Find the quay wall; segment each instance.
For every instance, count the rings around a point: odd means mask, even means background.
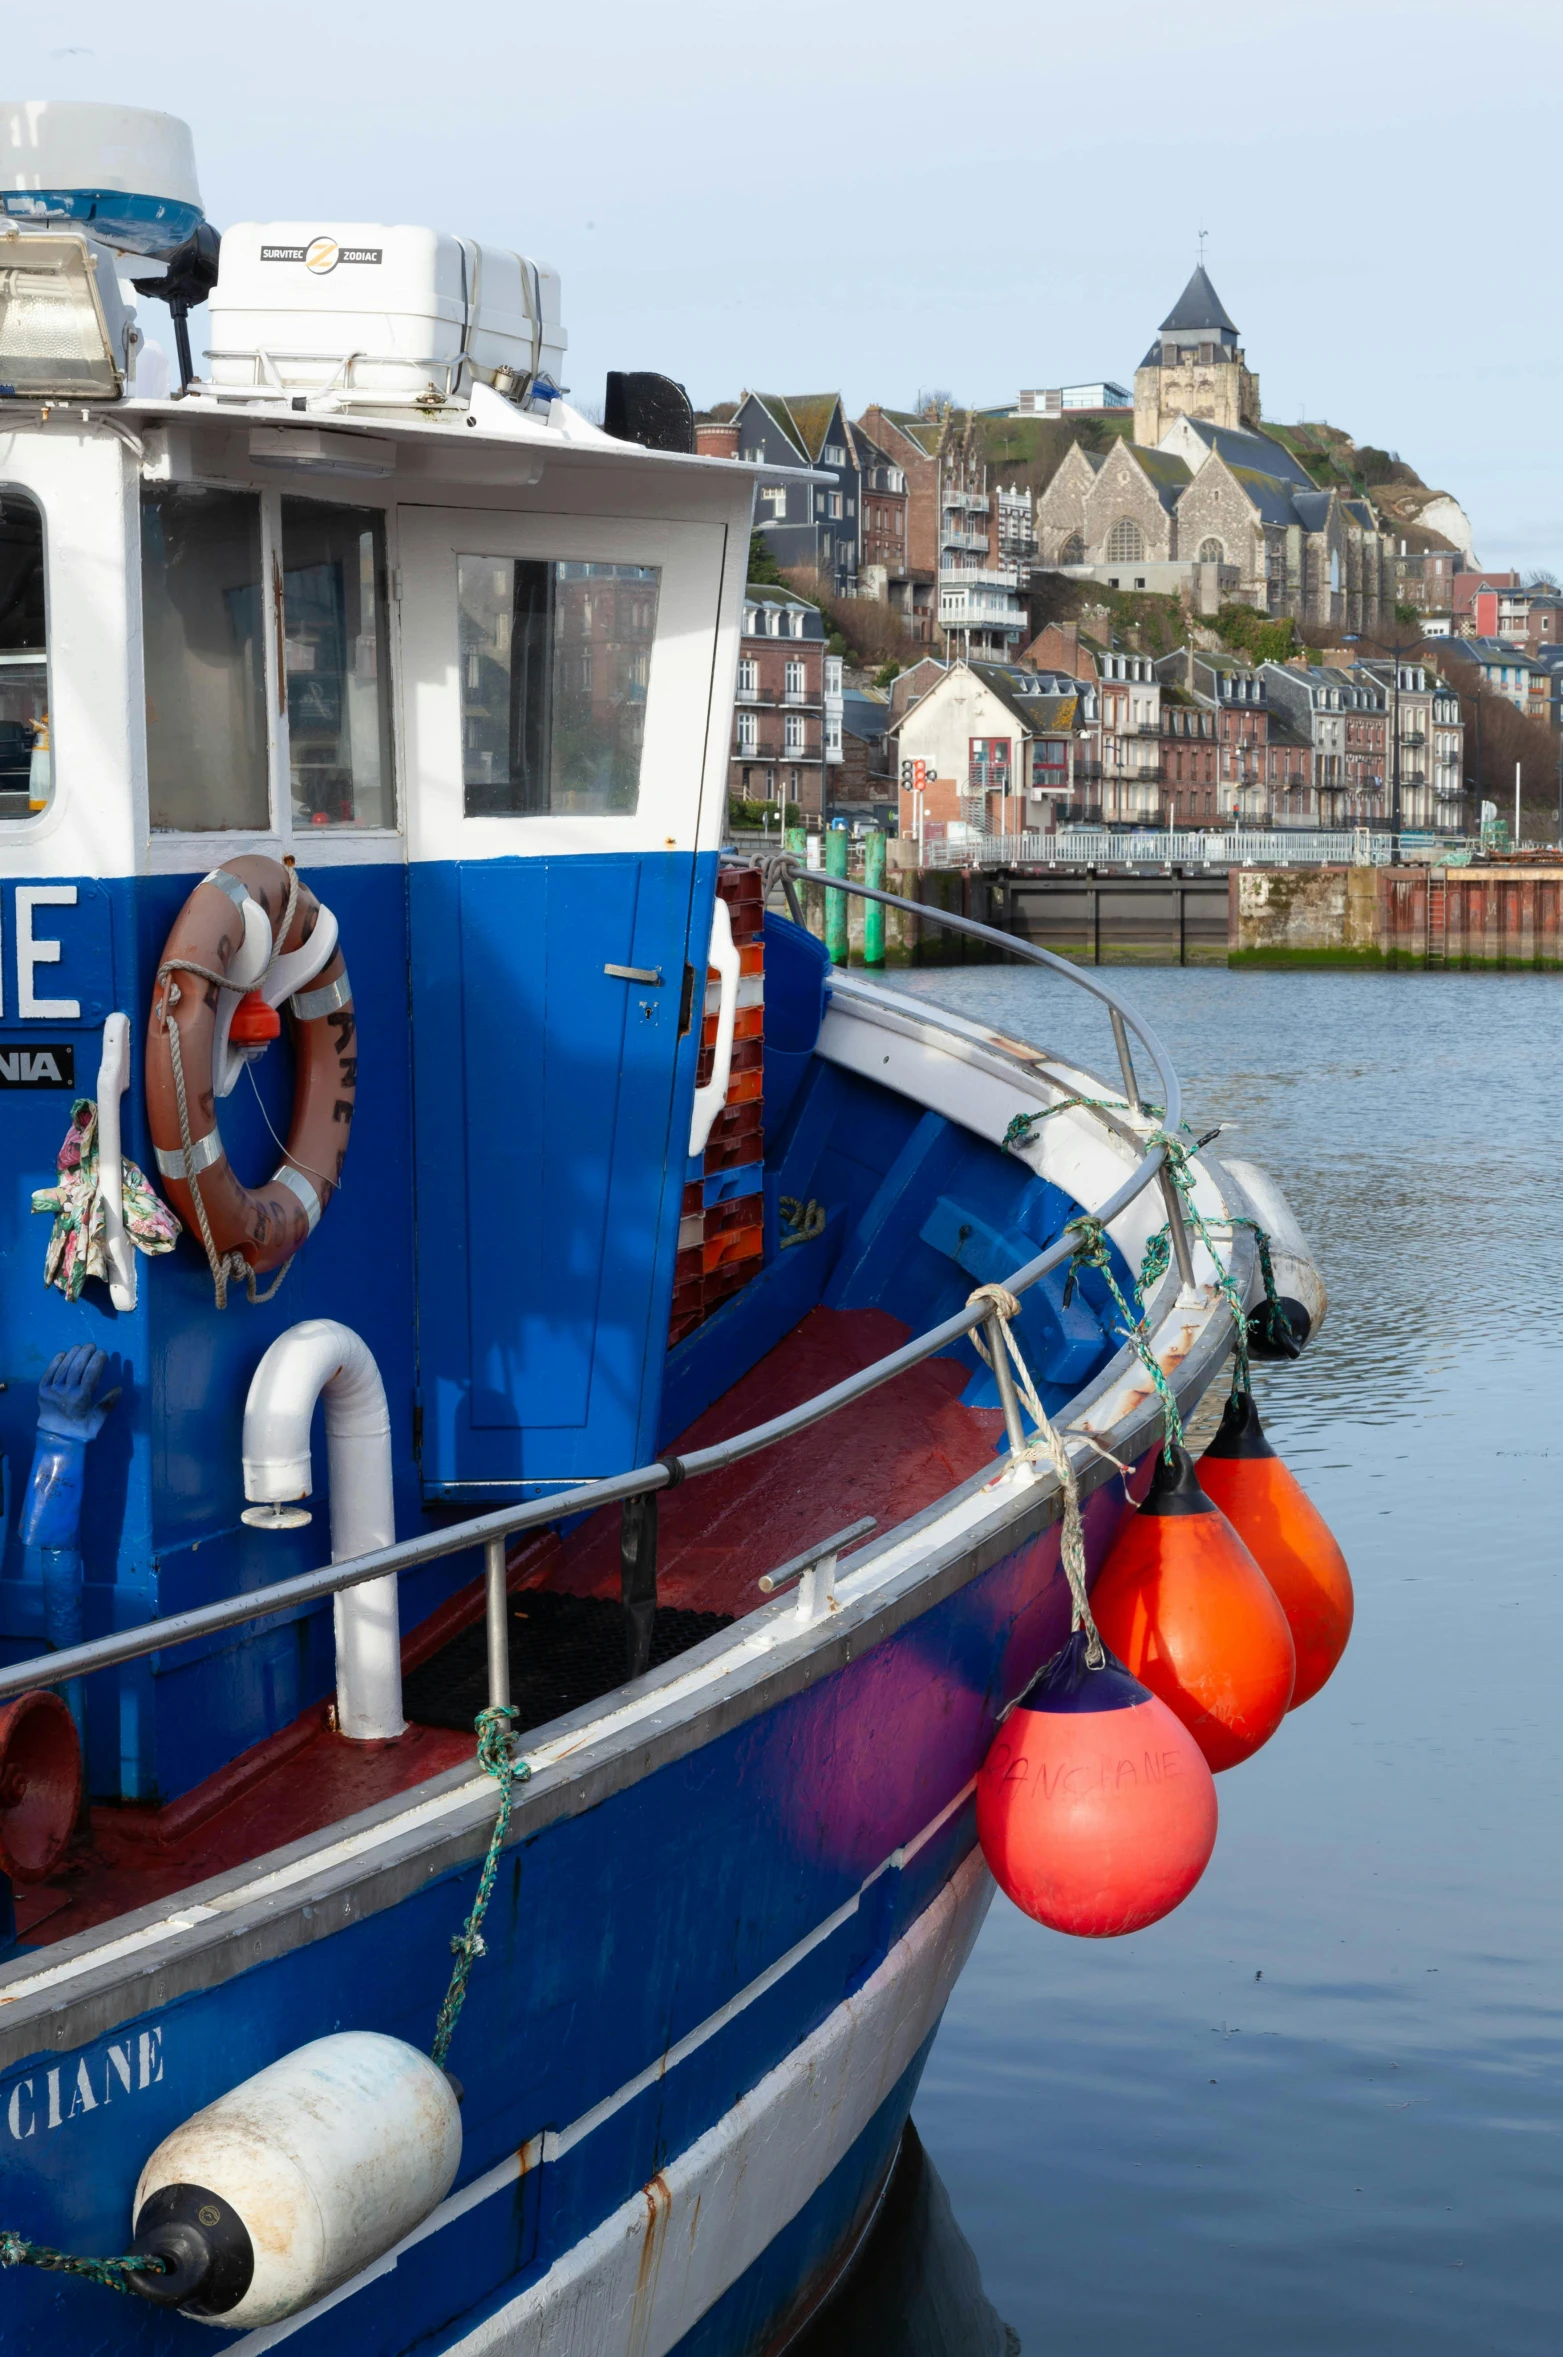
[[[1342,966],[1474,970],[1563,970],[1563,866],[1417,866],[1307,870],[1232,870],[1229,875],[1229,964],[1271,967]]]
[[[1003,962],[1003,953],[939,924],[941,910],[970,918],[1086,963],[1225,963],[1234,967],[1441,968],[1464,970],[1563,970],[1563,866],[1436,866],[1239,869],[1201,876],[1015,876],[1002,871],[919,869],[891,841],[884,885],[918,904],[918,913],[884,911],[884,969]],[[800,887],[807,923],[816,936],[824,935],[824,878],[815,870]],[[850,964],[864,964],[865,902],[847,901]],[[861,851],[854,845],[849,873],[862,877]]]

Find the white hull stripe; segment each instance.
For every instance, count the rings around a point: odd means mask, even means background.
[[[257,2330],[233,2345],[232,2357],[247,2357],[278,2344],[394,2267],[402,2253],[516,2182],[528,2169],[560,2158],[719,2032],[856,1913],[863,1896],[885,1872],[895,1869],[922,1847],[962,1806],[975,1786],[969,1783],[916,1837],[872,1873],[856,1893],[774,1963],[641,2072],[558,2132],[544,2131],[442,2203],[415,2230],[382,2259],[297,2316]],[[979,1871],[975,1850],[964,1860],[953,1881],[916,1922],[857,1997],[830,2018],[861,2004],[899,1954],[920,1938],[952,1890]],[[817,2040],[830,2032],[829,2021],[812,2035]],[[796,2055],[778,2068],[785,2071],[795,2063]],[[991,1888],[984,1872],[979,1878],[984,1890]],[[758,2088],[743,2104],[758,2100]]]

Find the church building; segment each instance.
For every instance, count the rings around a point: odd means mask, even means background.
[[[1366,499],[1316,485],[1302,461],[1261,428],[1259,377],[1248,368],[1237,333],[1203,267],[1197,268],[1135,375],[1135,438],[1097,456],[1073,444],[1037,504],[1038,559],[1049,568],[1121,588],[1181,593],[1198,613],[1214,613],[1221,604],[1242,603],[1321,632],[1372,630],[1391,619],[1395,592],[1394,545]]]

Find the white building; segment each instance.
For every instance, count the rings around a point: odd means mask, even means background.
[[[1014,416],[1057,416],[1077,411],[1121,409],[1133,409],[1133,393],[1128,389],[1108,379],[1096,382],[1049,389],[1022,390],[1017,396],[1017,406],[1010,414]]]

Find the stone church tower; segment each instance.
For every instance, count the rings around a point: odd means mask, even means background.
[[[1135,376],[1135,444],[1154,449],[1177,418],[1185,416],[1228,428],[1260,431],[1260,391],[1258,377],[1247,369],[1235,326],[1226,313],[1202,265],[1194,273]]]

